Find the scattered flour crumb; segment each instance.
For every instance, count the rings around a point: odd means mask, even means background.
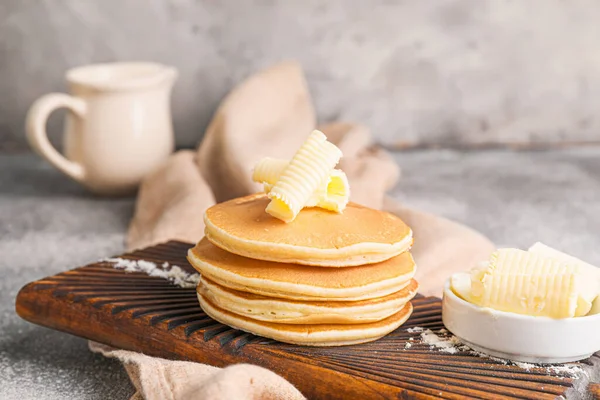
[[[413,327],[406,330],[411,333],[420,333],[420,341],[424,344],[429,345],[431,349],[436,349],[441,352],[452,354],[460,352],[467,352],[468,354],[493,360],[504,365],[514,365],[527,371],[536,368],[544,368],[547,374],[558,376],[564,375],[576,377],[585,371],[579,366],[572,364],[558,364],[554,365],[540,364],[512,361],[491,356],[471,349],[458,338],[445,329],[441,329],[436,333],[431,330],[420,327]],[[408,341],[404,348],[409,348],[412,346]],[[408,340],[413,341],[412,336]]]
[[[546,369],[549,373],[558,375],[559,374],[565,374],[574,377],[586,372],[580,366],[571,364],[557,364],[559,365],[547,366]]]
[[[404,348],[407,349],[411,348],[412,346],[413,345],[409,342],[406,342]]]
[[[532,369],[532,368],[536,368],[536,366],[535,364],[523,362],[513,361],[513,363],[519,367],[528,371]]]
[[[519,367],[528,371],[534,368],[541,368],[545,370],[547,374],[552,375],[560,376],[561,375],[566,375],[571,377],[575,377],[583,373],[584,371],[580,366],[571,364],[558,364],[554,365],[540,364],[527,363],[523,362],[512,361],[510,362],[514,364]]]
[[[435,333],[429,329],[426,329],[421,332],[421,341],[426,344],[433,348],[437,348],[439,351],[451,354],[454,354],[463,349],[461,348],[462,344],[457,337],[453,335],[446,337],[439,336]]]
[[[476,356],[490,359],[495,361],[504,365],[514,365],[527,371],[536,368],[544,369],[548,375],[558,376],[565,375],[572,377],[575,377],[585,372],[580,366],[571,364],[538,364],[508,360],[488,355],[484,353],[472,350],[470,350],[469,353]]]
[[[200,276],[198,273],[192,274],[188,273],[178,266],[164,262],[160,268],[156,263],[144,260],[132,260],[121,258],[108,258],[101,261],[112,263],[114,268],[122,269],[128,272],[142,272],[152,276],[158,277],[169,280],[174,284],[183,288],[193,288],[197,286]]]

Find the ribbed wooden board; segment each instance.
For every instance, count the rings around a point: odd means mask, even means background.
[[[569,376],[549,376],[544,369],[527,370],[464,353],[448,354],[433,350],[416,339],[408,350],[404,345],[410,337],[419,335],[407,332],[408,328],[418,326],[434,330],[443,328],[441,317],[441,302],[439,298],[418,296],[413,302],[414,313],[406,324],[391,334],[373,343],[345,347],[319,348],[288,345],[229,328],[211,319],[199,307],[194,289],[181,289],[160,278],[114,269],[111,263],[99,262],[28,284],[19,292],[16,305],[18,314],[28,321],[117,347],[170,359],[190,360],[220,366],[243,362],[264,366],[287,378],[310,399],[323,398],[339,399],[438,398],[458,399],[467,397],[489,399],[551,399],[563,394],[574,383]],[[189,243],[170,242],[121,256],[132,259],[142,259],[161,264],[167,262],[193,272],[185,258]]]

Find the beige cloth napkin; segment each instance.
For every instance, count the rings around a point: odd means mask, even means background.
[[[140,188],[135,213],[128,234],[128,246],[130,250],[173,239],[195,242],[202,237],[204,228],[202,216],[207,207],[217,202],[259,191],[260,187],[251,180],[251,168],[262,156],[291,157],[316,124],[315,113],[301,68],[295,62],[283,62],[249,78],[230,93],[216,112],[197,151],[181,151],[172,156],[160,169],[145,178]],[[384,151],[373,144],[369,130],[362,125],[338,122],[319,127],[345,154],[339,165],[349,177],[352,201],[395,213],[413,228],[415,240],[413,253],[418,265],[417,279],[420,284],[420,293],[427,295],[440,295],[444,280],[452,273],[470,268],[478,261],[487,258],[493,249],[492,243],[477,232],[449,220],[402,206],[384,194],[398,182],[400,171],[392,158]],[[91,343],[91,350],[122,360],[138,392],[136,396],[151,399],[217,399],[296,399],[302,397],[291,384],[271,372],[256,366],[239,365],[221,370],[207,365],[158,359]]]
[[[222,400],[226,399],[271,400],[301,400],[305,397],[291,384],[273,372],[257,366],[245,364],[232,365],[223,369],[204,364],[184,361],[175,361],[143,355],[144,354],[123,350],[118,350],[105,345],[89,341],[89,346],[92,351],[111,358],[117,358],[122,362],[136,390],[131,400],[145,399],[150,400]]]

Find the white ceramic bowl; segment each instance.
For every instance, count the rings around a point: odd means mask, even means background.
[[[445,327],[472,349],[497,357],[516,361],[538,363],[562,363],[585,359],[600,350],[600,314],[589,316],[564,319],[554,319],[546,317],[533,317],[476,306],[456,296],[450,287],[450,279],[445,283],[442,305],[442,316]]]

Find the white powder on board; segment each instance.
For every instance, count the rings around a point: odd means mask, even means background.
[[[546,365],[512,361],[490,356],[486,354],[470,349],[468,346],[461,342],[459,338],[451,334],[445,329],[441,329],[436,333],[429,329],[418,327],[414,327],[406,330],[410,333],[420,333],[418,338],[422,344],[429,345],[430,349],[434,349],[444,353],[455,354],[459,352],[468,352],[468,354],[491,359],[502,364],[507,365],[511,364],[528,371],[535,368],[540,368],[545,369],[546,373],[550,375],[568,375],[574,377],[578,376],[584,372],[581,366],[570,364]],[[405,349],[409,349],[412,345],[407,346],[405,344]],[[413,340],[416,338],[410,337],[409,340]]]
[[[458,348],[463,344],[458,340],[458,338],[452,335],[448,337],[439,336],[429,329],[426,329],[421,332],[421,339],[422,343],[430,345],[430,348],[437,348],[439,351],[451,354],[454,354],[463,349]]]
[[[198,285],[200,274],[196,273],[191,274],[186,272],[180,267],[176,265],[171,265],[166,262],[159,267],[156,263],[144,260],[133,260],[121,258],[108,258],[101,261],[112,263],[114,268],[122,269],[128,272],[143,272],[150,276],[159,277],[170,281],[174,284],[183,288],[194,288]]]
[[[564,364],[560,365],[549,366],[545,367],[548,372],[552,374],[566,374],[570,375],[574,377],[582,373],[586,373],[580,366],[568,364]]]

